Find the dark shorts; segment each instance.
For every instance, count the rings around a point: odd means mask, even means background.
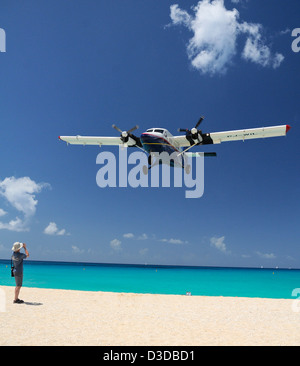
[[[23,278],[23,274],[21,275],[15,275],[14,279],[15,278],[16,285],[17,287],[21,287],[22,286]]]

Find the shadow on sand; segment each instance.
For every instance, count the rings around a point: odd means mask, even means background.
[[[24,301],[24,304],[34,306],[38,306],[43,305],[43,303],[35,302],[28,302]]]

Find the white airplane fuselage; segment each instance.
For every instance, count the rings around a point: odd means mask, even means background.
[[[180,146],[176,146],[173,136],[167,129],[161,128],[149,128],[146,132],[142,133],[140,138],[144,149],[150,154],[160,154],[160,164],[163,163],[170,164],[171,166],[175,166],[184,167],[184,156],[182,153],[181,155],[182,149]],[[173,158],[170,161],[170,155]],[[166,154],[161,154],[165,152]]]

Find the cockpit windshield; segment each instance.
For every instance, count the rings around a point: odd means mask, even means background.
[[[157,128],[150,128],[152,129],[147,129],[146,132],[149,133],[154,132],[166,135],[166,131],[165,129]]]

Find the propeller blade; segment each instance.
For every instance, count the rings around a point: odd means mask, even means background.
[[[126,132],[129,133],[130,133],[139,128],[139,126],[137,125],[135,126]]]
[[[200,125],[204,118],[205,117],[201,116],[195,127],[196,128],[198,128],[199,124]]]
[[[201,123],[204,119],[204,118],[205,117],[201,116],[194,128],[197,129]],[[184,132],[188,133],[189,131],[191,134],[191,130],[187,129],[180,128],[179,127],[178,132]]]
[[[123,131],[114,124],[111,126],[119,132],[122,133]]]

